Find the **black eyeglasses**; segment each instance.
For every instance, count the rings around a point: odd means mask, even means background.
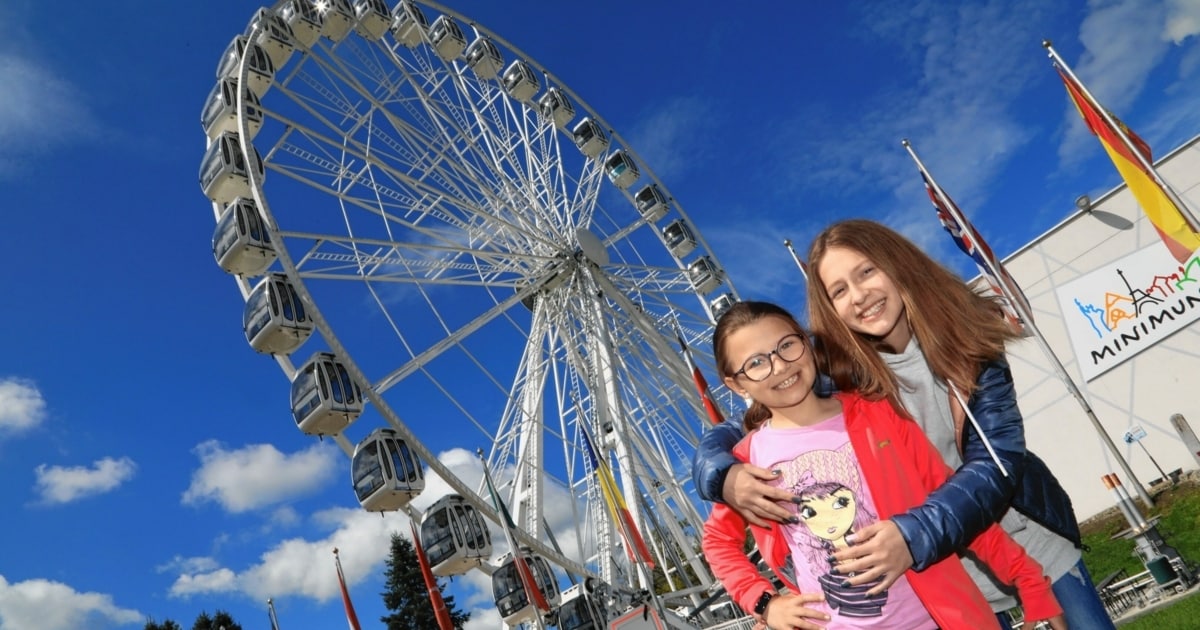
[[[743,375],[748,379],[755,382],[764,381],[774,373],[774,362],[771,355],[776,355],[786,363],[791,363],[801,358],[805,353],[807,345],[803,335],[795,333],[783,337],[779,342],[775,350],[765,354],[761,353],[750,356],[733,376]]]

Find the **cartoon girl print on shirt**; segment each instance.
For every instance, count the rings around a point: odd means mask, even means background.
[[[862,480],[854,463],[852,447],[848,441],[836,450],[816,450],[803,453],[791,461],[779,463],[772,467],[782,471],[780,486],[790,490],[799,497],[800,503],[796,507],[800,524],[786,527],[797,548],[805,552],[809,565],[815,569],[828,568],[817,577],[829,605],[845,617],[879,617],[888,598],[886,591],[876,595],[866,594],[879,580],[857,586],[844,586],[843,582],[848,576],[834,573],[828,558],[836,551],[848,546],[846,536],[877,520],[877,516],[862,501]]]

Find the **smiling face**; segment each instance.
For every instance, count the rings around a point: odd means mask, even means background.
[[[805,352],[796,360],[789,362],[779,358],[780,342],[792,335],[803,334],[792,323],[783,318],[775,316],[765,316],[734,331],[725,338],[723,355],[727,358],[728,365],[724,366],[723,373],[730,374],[737,372],[754,355],[766,355],[773,367],[773,372],[763,380],[756,382],[742,375],[724,377],[724,383],[734,391],[748,395],[773,411],[812,402],[815,397],[812,391],[815,374],[815,364],[806,340],[799,342],[805,344]],[[790,354],[785,348],[784,354]]]
[[[828,249],[819,264],[819,275],[837,316],[854,332],[879,339],[895,352],[902,352],[912,337],[912,332],[906,317],[906,309],[898,288],[888,275],[876,266],[874,262],[857,250],[835,246]]]

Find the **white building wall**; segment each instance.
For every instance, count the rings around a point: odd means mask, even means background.
[[[1200,455],[1192,455],[1169,420],[1172,414],[1180,413],[1200,433],[1200,321],[1191,324],[1089,382],[1083,379],[1065,326],[1066,317],[1079,317],[1079,313],[1064,313],[1059,303],[1056,288],[1161,240],[1124,184],[1093,202],[1092,212],[1080,211],[1005,260],[1006,267],[1024,290],[1033,309],[1036,324],[1143,487],[1161,476],[1159,471],[1191,470],[1200,466]],[[1077,516],[1082,521],[1115,504],[1109,490],[1102,484],[1101,475],[1116,472],[1132,495],[1138,495],[1116,459],[1035,339],[1026,339],[1010,344],[1009,357],[1025,422],[1027,447],[1045,460],[1072,498]],[[1200,135],[1161,160],[1156,168],[1162,177],[1184,198],[1195,215],[1200,213]],[[1147,434],[1141,443],[1125,444],[1123,437],[1132,427],[1141,427]]]

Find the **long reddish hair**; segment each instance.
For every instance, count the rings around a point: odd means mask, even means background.
[[[853,250],[866,257],[895,284],[903,301],[908,322],[934,375],[955,386],[968,397],[973,393],[981,363],[1004,356],[1006,341],[1020,336],[1007,324],[997,300],[976,293],[959,277],[932,259],[899,233],[874,221],[855,219],[831,224],[815,238],[808,252],[809,281],[806,289],[812,330],[827,341],[831,375],[841,389],[856,388],[869,399],[888,398],[897,409],[903,409],[899,397],[899,385],[894,374],[879,355],[882,342],[874,337],[853,332],[837,314],[820,275],[821,264],[829,249],[838,247]]]

